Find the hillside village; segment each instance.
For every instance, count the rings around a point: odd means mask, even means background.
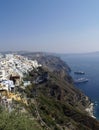
[[[4,55],[0,55],[0,100],[1,104],[6,105],[4,106],[9,106],[10,103],[11,105],[12,99],[17,100],[21,100],[20,95],[21,94],[16,93],[15,95],[15,87],[19,87],[22,83],[23,78],[27,73],[31,71],[35,68],[37,68],[41,66],[36,60],[32,61],[34,60],[29,60],[29,59],[20,55],[12,54],[8,54]],[[23,82],[24,87],[25,86],[31,83],[29,82]]]
[[[54,56],[46,56],[41,57],[37,55],[37,57],[32,54],[22,56],[21,54],[8,54],[0,55],[0,109],[3,108],[4,112],[4,114],[7,113],[9,118],[8,117],[8,121],[10,117],[9,114],[13,115],[13,111],[19,118],[19,114],[21,117],[21,122],[24,117],[22,117],[22,114],[26,117],[28,121],[32,123],[36,121],[36,124],[37,130],[42,130],[43,128],[46,130],[80,130],[78,129],[87,130],[98,130],[99,128],[99,123],[96,119],[92,118],[93,116],[93,106],[90,99],[84,94],[79,90],[74,87],[73,84],[72,79],[68,73],[69,69],[70,70],[68,66],[59,58]],[[13,124],[14,129],[16,126],[16,116],[14,116],[15,120],[15,124]],[[1,125],[3,120],[1,116]],[[0,128],[4,128],[3,124]],[[5,117],[5,122],[7,122],[6,119]],[[33,56],[33,60],[32,58],[31,56]],[[23,126],[25,125],[23,122]],[[32,130],[36,130],[35,128]],[[40,64],[37,63],[39,62]],[[28,122],[27,125],[28,127]]]

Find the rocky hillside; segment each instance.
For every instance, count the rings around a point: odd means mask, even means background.
[[[39,80],[34,85],[34,83],[26,88],[25,91],[26,94],[29,99],[29,105],[27,108],[30,113],[37,118],[41,125],[43,124],[43,126],[45,129],[56,130],[98,130],[99,128],[99,122],[95,119],[89,116],[89,115],[85,110],[89,105],[90,104],[90,100],[81,92],[73,87],[73,85],[64,79],[58,77],[57,75],[47,71],[41,68],[39,68],[38,71],[33,71],[30,73],[30,77],[28,77],[28,80],[35,79],[31,78],[32,76],[38,79],[39,76],[40,78],[40,83]],[[47,75],[44,77],[45,73]],[[42,83],[41,81],[42,78]]]
[[[41,124],[45,129],[56,130],[98,130],[99,128],[99,122],[95,119],[89,116],[89,113],[86,112],[85,109],[88,108],[91,102],[89,98],[79,90],[73,86],[72,78],[70,77],[68,73],[70,69],[60,58],[52,56],[48,56],[38,53],[40,54],[22,54],[26,56],[26,55],[32,59],[35,59],[44,66],[42,67],[32,71],[27,78],[33,83],[32,85],[26,88],[25,93],[26,93],[28,98],[30,98],[29,102],[28,111],[34,115],[32,116],[36,116]]]
[[[90,106],[91,102],[89,98],[83,93],[81,91],[74,87],[73,81],[69,74],[70,69],[66,63],[64,62],[59,58],[55,56],[43,54],[44,53],[33,53],[21,52],[21,55],[26,56],[30,59],[37,60],[43,66],[33,67],[32,71],[31,69],[25,73],[24,73],[22,77],[21,84],[17,86],[13,92],[14,96],[16,93],[18,98],[19,94],[20,99],[19,100],[13,99],[12,101],[12,105],[10,105],[11,110],[14,110],[9,112],[10,109],[6,109],[9,111],[5,113],[4,105],[1,103],[2,106],[4,111],[1,111],[0,118],[1,123],[0,127],[2,130],[6,130],[8,128],[12,130],[13,129],[30,129],[34,130],[38,129],[51,130],[99,130],[99,122],[95,119],[91,117],[90,116],[88,112],[85,111],[87,107],[87,111]],[[9,95],[6,92],[5,95]],[[11,122],[13,122],[13,125],[11,125]],[[22,63],[26,60],[24,59]],[[10,127],[6,127],[6,125],[8,126]],[[28,85],[25,84],[27,83]],[[19,126],[17,125],[20,124]],[[29,124],[31,125],[26,125]],[[15,127],[18,126],[17,128]]]
[[[44,53],[23,53],[25,52],[21,53],[21,55],[26,56],[31,59],[33,60],[37,60],[40,65],[41,63],[42,67],[55,74],[58,74],[56,75],[67,80],[70,82],[72,82],[72,79],[68,74],[71,70],[69,66],[62,60],[58,57],[52,55],[48,55]]]

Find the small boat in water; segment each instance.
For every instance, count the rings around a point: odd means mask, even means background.
[[[80,78],[75,80],[74,79],[74,83],[83,83],[88,82],[88,79],[86,78]]]
[[[80,71],[75,71],[74,74],[84,75],[85,73],[86,72]]]

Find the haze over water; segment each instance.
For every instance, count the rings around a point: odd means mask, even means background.
[[[86,95],[90,97],[93,102],[95,103],[95,107],[94,114],[98,120],[99,118],[99,54],[77,54],[73,55],[60,55],[63,60],[67,62],[67,63],[70,67],[72,71],[71,74],[74,80],[75,79],[83,77],[90,79],[89,80],[87,83],[82,83],[78,85],[76,85],[76,87],[82,90]],[[85,75],[76,75],[75,76],[74,71],[84,71],[85,73]]]

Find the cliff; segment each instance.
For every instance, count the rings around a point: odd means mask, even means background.
[[[29,58],[39,60],[37,61],[43,65],[43,67],[42,68],[38,68],[38,70],[32,71],[27,79],[33,81],[33,86],[32,84],[29,88],[28,86],[25,91],[27,95],[31,100],[28,108],[29,112],[36,116],[43,127],[53,130],[98,130],[99,128],[99,122],[95,119],[89,116],[89,113],[88,113],[84,110],[89,107],[91,102],[89,98],[83,93],[81,91],[74,87],[72,80],[72,79],[69,75],[70,68],[59,58],[54,56],[47,56],[44,54],[40,54],[24,54],[25,56],[27,55]],[[35,115],[35,107],[37,112]]]

